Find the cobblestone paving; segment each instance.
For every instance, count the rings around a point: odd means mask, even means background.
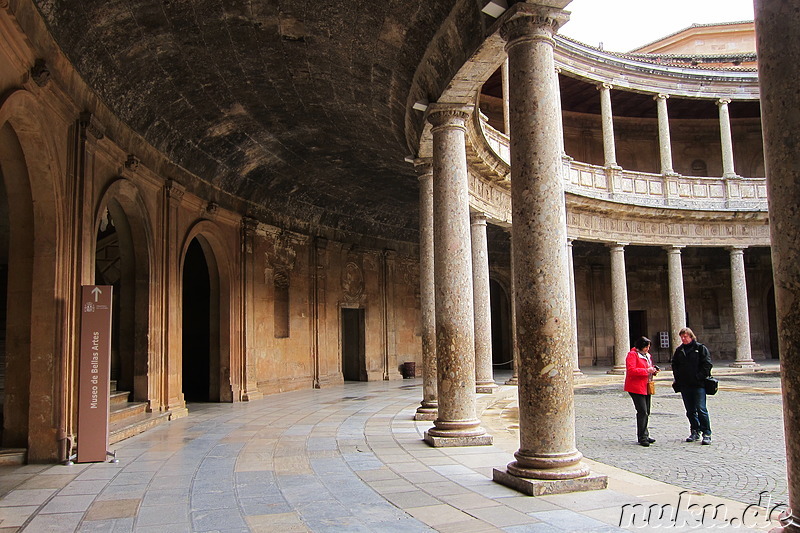
[[[720,393],[707,399],[714,443],[710,446],[683,442],[690,432],[680,395],[672,392],[669,381],[657,381],[658,389],[651,406],[650,435],[658,441],[647,449],[636,444],[635,410],[629,395],[621,390],[621,383],[577,385],[575,392],[577,445],[580,451],[588,458],[686,488],[746,503],[757,503],[760,492],[765,491],[772,496],[773,505],[787,500],[786,462],[779,375],[775,372],[761,374],[729,375],[720,376]]]

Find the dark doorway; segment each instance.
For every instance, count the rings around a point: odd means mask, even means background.
[[[502,286],[496,280],[490,280],[491,327],[493,369],[498,370],[511,370],[513,361],[510,303],[506,293]]]
[[[779,359],[778,330],[777,325],[776,310],[774,286],[770,288],[770,289],[767,295],[767,300],[766,304],[767,308],[768,331],[769,339],[769,346],[772,359]]]
[[[122,344],[121,326],[123,311],[127,318],[132,319],[132,305],[121,306],[122,300],[128,296],[127,291],[122,288],[124,275],[121,258],[120,234],[117,230],[115,221],[107,209],[100,224],[96,238],[95,259],[95,285],[113,285],[112,314],[111,352],[111,365],[110,376],[112,381],[116,382],[117,390],[132,392],[134,383],[132,347],[127,350],[121,349]],[[127,357],[122,357],[125,350]],[[126,330],[126,341],[129,340]]]
[[[182,351],[183,393],[186,401],[210,401],[211,375],[210,377],[211,355],[210,339],[211,335],[211,288],[208,265],[202,247],[195,238],[189,245],[184,262],[183,275]]]
[[[365,314],[364,309],[342,309],[342,369],[344,381],[367,381],[365,346]]]
[[[629,345],[625,348],[630,348],[638,338],[643,336],[648,337],[647,318],[646,311],[640,311],[629,311]]]
[[[3,444],[3,408],[5,392],[6,368],[6,346],[8,283],[9,245],[10,225],[8,211],[8,203],[6,193],[6,189],[1,169],[0,172],[0,444]]]

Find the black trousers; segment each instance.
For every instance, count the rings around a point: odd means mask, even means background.
[[[639,442],[645,441],[649,438],[648,423],[650,413],[651,399],[651,395],[643,395],[629,392],[634,404],[636,410],[637,428],[637,437]]]

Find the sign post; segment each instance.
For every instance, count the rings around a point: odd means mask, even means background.
[[[112,285],[86,285],[82,287],[81,304],[81,325],[79,375],[78,427],[77,444],[77,463],[106,461],[108,449],[110,366]]]

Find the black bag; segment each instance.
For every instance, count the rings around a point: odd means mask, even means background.
[[[707,395],[715,395],[718,390],[718,383],[719,383],[717,379],[709,376],[705,379],[704,383],[704,387]]]
[[[672,386],[672,388],[675,393],[679,393],[680,391],[680,387],[677,382],[678,381],[673,381]]]

